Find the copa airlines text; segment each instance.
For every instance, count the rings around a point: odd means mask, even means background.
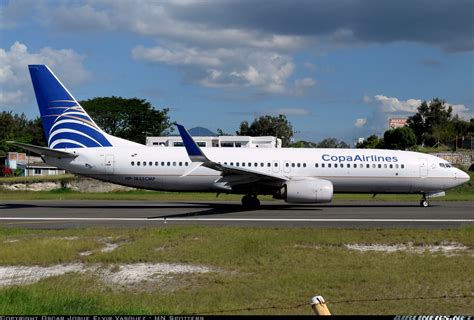
[[[258,195],[269,195],[293,203],[312,203],[331,202],[334,193],[417,193],[422,195],[420,205],[427,207],[429,197],[444,195],[444,191],[457,186],[469,180],[469,176],[442,159],[428,154],[406,151],[359,149],[239,148],[200,148],[182,125],[177,126],[186,148],[170,148],[150,147],[109,135],[96,124],[46,65],[30,65],[29,68],[42,120],[48,147],[42,147],[19,143],[14,144],[41,155],[45,162],[74,173],[127,186],[155,190],[178,191],[196,191],[243,194],[242,203],[246,206],[255,207],[259,206]]]

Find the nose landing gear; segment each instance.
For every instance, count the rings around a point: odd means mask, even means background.
[[[251,208],[255,209],[260,207],[260,202],[256,196],[257,195],[246,195],[242,197],[242,205],[247,208]]]
[[[429,207],[429,201],[428,201],[425,193],[424,195],[423,193],[422,198],[420,201],[420,206],[423,207]]]

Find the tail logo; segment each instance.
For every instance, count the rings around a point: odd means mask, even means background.
[[[48,136],[48,144],[50,148],[58,149],[63,148],[78,148],[101,147],[107,147],[111,146],[110,142],[106,139],[102,131],[88,115],[82,107],[74,100],[53,100],[47,108],[49,112],[43,117],[48,119],[51,124]]]
[[[48,141],[48,146],[53,149],[72,148],[108,147],[112,146],[108,139],[106,138],[107,134],[101,130],[60,81],[46,65],[29,65],[29,69],[41,117],[46,138]]]

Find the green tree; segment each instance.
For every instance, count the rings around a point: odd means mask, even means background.
[[[150,103],[143,99],[133,98],[129,99],[114,96],[110,97],[98,97],[80,102],[81,106],[86,110],[99,127],[109,134],[140,143],[144,143],[147,136],[157,136],[166,135],[173,130],[174,122],[171,122],[168,115],[169,109],[157,110]]]
[[[235,133],[238,135],[249,136],[276,136],[282,140],[283,147],[289,146],[291,139],[293,135],[293,131],[292,126],[287,119],[285,115],[273,116],[268,115],[264,115],[255,120],[250,124],[246,121],[241,122],[239,130]]]
[[[296,148],[318,148],[317,143],[311,142],[312,141],[299,140],[289,145],[289,147]]]
[[[320,148],[349,148],[349,145],[343,141],[339,141],[338,139],[334,138],[326,138],[319,143],[318,143],[317,147]]]
[[[44,146],[46,145],[40,117],[33,120],[28,120],[25,114],[15,114],[11,111],[4,111],[0,113],[0,150],[4,153],[11,151],[17,151],[20,149],[5,142],[10,140]]]
[[[379,149],[383,148],[384,144],[384,140],[383,139],[379,139],[377,135],[371,135],[361,143],[357,143],[356,148],[371,149]]]
[[[445,101],[438,98],[436,98],[429,102],[429,104],[424,100],[417,109],[417,111],[414,115],[409,117],[407,121],[408,126],[413,130],[417,138],[417,143],[421,145],[434,146],[440,140],[450,139],[446,135],[450,134],[445,130],[447,125],[452,121],[452,106],[446,106]]]
[[[398,128],[390,130],[387,130],[384,134],[384,147],[388,149],[402,150],[406,150],[416,145],[417,140],[414,131],[410,128],[405,126],[405,127]]]

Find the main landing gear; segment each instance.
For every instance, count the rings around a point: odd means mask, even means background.
[[[423,207],[429,207],[429,202],[426,197],[426,194],[423,194],[422,199],[420,201],[420,206]]]
[[[246,195],[242,197],[242,205],[247,208],[253,208],[255,209],[260,207],[260,202],[256,196],[257,195]]]

